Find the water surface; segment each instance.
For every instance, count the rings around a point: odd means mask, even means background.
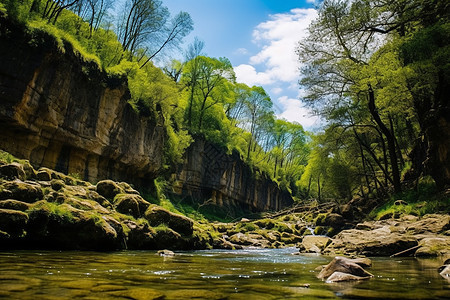
[[[0,252],[0,298],[7,299],[231,299],[424,299],[450,299],[450,283],[438,275],[439,260],[419,260],[412,258],[373,258],[373,266],[369,271],[376,276],[371,280],[355,283],[328,284],[316,278],[317,273],[316,268],[331,261],[330,257],[311,255],[292,255],[297,249],[289,249],[258,249],[231,251],[221,250],[186,252],[179,253],[174,257],[160,257],[152,251],[128,251],[108,253],[88,252],[46,252],[26,251]]]

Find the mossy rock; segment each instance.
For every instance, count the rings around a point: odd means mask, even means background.
[[[16,162],[0,166],[0,178],[3,178],[7,180],[12,180],[17,179],[22,180],[26,180],[26,175],[22,165]]]
[[[247,222],[241,222],[237,224],[235,229],[239,232],[244,233],[254,231],[258,229],[259,227],[253,223]]]
[[[122,193],[122,189],[120,188],[118,184],[111,180],[102,180],[97,183],[96,187],[96,191],[101,195],[108,199],[114,199],[114,197],[118,194]]]
[[[148,223],[139,223],[132,221],[127,221],[124,223],[126,227],[128,232],[127,245],[129,249],[144,249],[146,250],[157,249],[155,238],[156,233],[154,229],[150,227]]]
[[[112,206],[111,202],[101,195],[95,191],[90,191],[87,193],[87,197],[92,200],[95,201],[101,205],[106,208],[112,208]]]
[[[167,226],[179,233],[187,235],[192,235],[193,231],[193,224],[194,224],[193,220],[185,216],[173,213],[161,207],[155,205],[149,207],[145,213],[145,218],[149,221],[150,225],[154,227],[158,226],[162,224],[167,224]]]
[[[260,227],[260,228],[271,229],[275,227],[275,222],[271,219],[265,218],[267,219],[263,219],[255,221],[254,224]]]
[[[115,250],[124,248],[123,242],[124,237],[119,233],[99,215],[94,212],[77,209],[66,203],[59,205],[52,203],[41,201],[29,210],[29,219],[27,229],[27,239],[32,242],[38,247],[43,247],[52,249],[91,250]]]
[[[150,203],[143,199],[140,195],[134,194],[119,194],[115,196],[114,201],[114,206],[117,211],[121,213],[130,215],[136,218],[143,217],[147,209],[150,205]]]
[[[287,224],[286,224],[282,222],[277,222],[273,230],[275,230],[281,233],[285,232],[289,233],[293,233],[292,227],[291,229]]]
[[[326,225],[325,222],[326,219],[328,215],[327,213],[321,213],[319,214],[318,214],[314,221],[314,222],[316,226],[321,226]]]
[[[166,226],[159,226],[154,228],[155,232],[154,238],[157,249],[182,250],[186,248],[186,242],[179,233],[170,228]]]
[[[20,211],[25,211],[29,209],[31,205],[31,204],[24,202],[16,200],[10,199],[6,199],[8,200],[1,200],[0,203],[0,209],[8,209]]]
[[[52,179],[50,183],[53,190],[58,191],[65,187],[65,182],[63,180],[59,179]]]
[[[41,186],[37,184],[32,184],[27,182],[23,182],[19,180],[14,181],[5,183],[2,188],[11,192],[11,197],[9,198],[29,203],[32,203],[37,201],[43,199],[43,192]]]
[[[18,236],[22,235],[28,221],[28,215],[25,213],[20,211],[7,209],[0,209],[0,230],[4,231],[13,236]]]

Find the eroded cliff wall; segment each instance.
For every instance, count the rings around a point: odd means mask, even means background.
[[[233,155],[227,155],[225,150],[218,147],[200,138],[196,138],[194,143],[187,150],[184,163],[180,167],[177,173],[176,178],[175,193],[181,196],[187,196],[191,197],[195,200],[207,200],[211,198],[212,202],[220,206],[236,206],[253,211],[259,211],[278,210],[293,204],[293,199],[289,192],[281,190],[276,183],[266,177],[257,178],[249,166],[242,161],[237,153],[233,153]]]
[[[87,63],[73,52],[70,45],[65,45],[64,51],[58,48],[54,38],[42,32],[28,32],[22,27],[0,17],[0,148],[22,158],[28,159],[36,167],[44,166],[69,174],[79,174],[83,179],[93,182],[104,179],[129,182],[139,186],[149,186],[162,169],[162,160],[166,135],[161,121],[139,116],[127,102],[130,96],[126,79],[110,77],[93,63]],[[199,138],[186,152],[185,161],[176,174],[176,192],[180,195],[187,195],[201,201],[212,199],[214,203],[224,206],[236,206],[256,211],[277,210],[293,203],[292,198],[288,192],[280,190],[269,178],[255,178],[254,173],[237,155],[227,155],[225,151]]]
[[[42,32],[30,33],[2,18],[0,25],[0,148],[20,157],[28,159],[36,166],[45,166],[67,173],[79,174],[83,178],[92,182],[102,179],[126,180],[138,184],[144,184],[152,179],[162,166],[162,154],[165,136],[165,130],[154,120],[140,117],[127,102],[130,96],[126,80],[109,77],[94,64],[85,62],[73,52],[70,46],[66,44],[64,50],[58,49],[54,38]]]

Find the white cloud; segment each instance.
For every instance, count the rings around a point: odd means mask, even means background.
[[[247,49],[245,48],[239,48],[235,50],[234,53],[234,54],[241,55],[247,55],[249,53]]]
[[[304,107],[300,100],[287,97],[288,96],[283,96],[277,99],[281,106],[282,112],[276,116],[279,118],[285,119],[291,122],[297,122],[301,124],[307,130],[319,125],[319,118],[315,116],[312,116],[311,111]]]
[[[258,53],[250,58],[249,66],[261,65],[264,69],[263,73],[267,75],[259,74],[259,78],[264,78],[264,83],[256,79],[252,81],[261,84],[273,83],[278,81],[287,82],[296,81],[299,75],[298,73],[299,65],[295,51],[298,41],[306,36],[308,26],[317,15],[317,11],[313,9],[293,9],[287,13],[271,15],[269,20],[258,25],[253,32],[253,36],[254,42],[261,46],[262,50]],[[237,72],[237,77],[238,81],[248,80],[248,78],[242,77]]]
[[[251,87],[251,86],[256,85],[262,85],[271,84],[272,82],[272,78],[271,80],[270,75],[265,72],[257,72],[255,68],[255,67],[252,66],[247,64],[243,64],[236,67],[234,67],[234,69],[237,79],[238,82],[244,83]]]
[[[279,87],[275,87],[271,89],[271,92],[276,95],[277,95],[283,92],[283,89]]]

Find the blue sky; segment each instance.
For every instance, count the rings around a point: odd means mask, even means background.
[[[309,114],[299,99],[302,93],[298,86],[299,74],[298,70],[299,66],[295,53],[295,45],[306,33],[307,26],[317,16],[312,0],[210,0],[163,0],[164,5],[168,7],[173,16],[180,11],[185,11],[190,14],[194,22],[194,30],[187,38],[188,43],[197,37],[205,42],[204,54],[213,57],[227,57],[231,62],[235,70],[238,82],[243,82],[250,86],[257,85],[264,87],[271,97],[277,117],[291,121],[300,122],[308,131],[318,125],[317,119]]]

